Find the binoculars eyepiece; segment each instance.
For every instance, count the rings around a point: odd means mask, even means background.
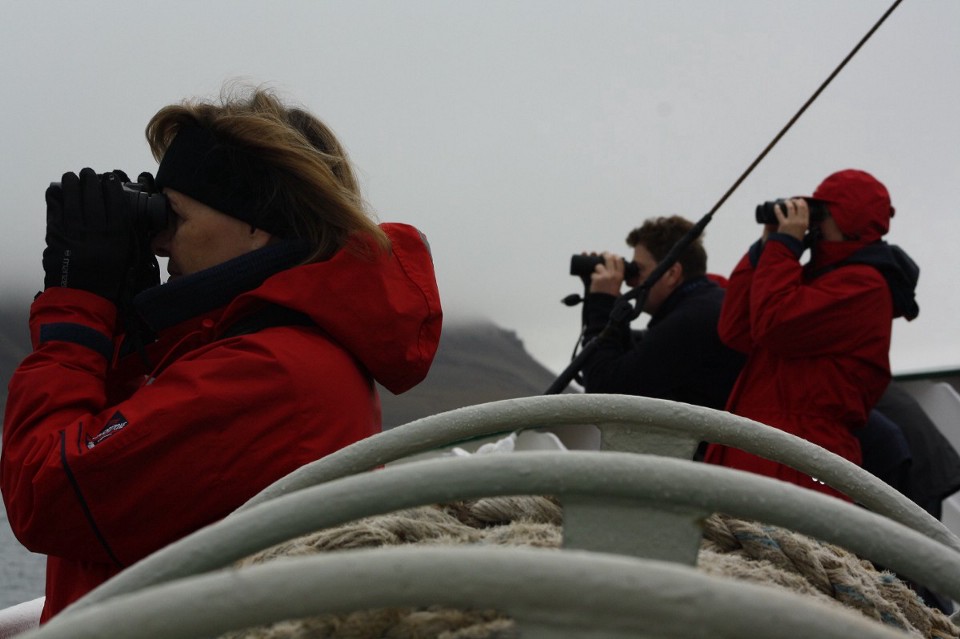
[[[159,192],[151,192],[143,182],[122,182],[123,191],[135,234],[148,240],[158,233],[166,229],[169,223],[169,203],[165,195]]]

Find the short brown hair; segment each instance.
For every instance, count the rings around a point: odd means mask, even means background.
[[[626,239],[627,246],[634,247],[641,245],[647,249],[658,263],[664,259],[672,247],[695,225],[681,216],[675,216],[651,218],[645,221],[641,226],[631,230]],[[702,234],[684,250],[678,260],[683,269],[684,280],[702,276],[706,274],[707,254],[702,244]]]
[[[190,100],[164,107],[153,116],[146,128],[146,135],[154,157],[160,162],[181,127],[200,126],[247,156],[255,157],[261,170],[251,173],[257,182],[253,187],[263,201],[282,216],[295,237],[306,239],[313,248],[307,262],[325,260],[346,244],[351,236],[358,234],[367,236],[383,249],[389,249],[389,238],[367,213],[347,154],[331,130],[322,122],[301,108],[287,108],[272,92],[257,88],[230,92],[226,88],[218,103]]]

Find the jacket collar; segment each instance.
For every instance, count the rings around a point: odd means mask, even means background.
[[[134,298],[134,307],[138,315],[152,331],[158,332],[182,322],[225,306],[239,295],[257,288],[271,276],[301,263],[308,256],[309,248],[305,242],[298,240],[290,240],[267,246],[207,269],[143,291]]]
[[[716,286],[705,276],[698,276],[683,283],[670,294],[657,311],[648,324],[649,326],[654,324],[668,314],[686,298],[693,292],[705,287]]]

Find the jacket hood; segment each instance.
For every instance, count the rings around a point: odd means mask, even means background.
[[[408,390],[424,379],[436,354],[442,326],[442,311],[430,250],[425,237],[415,227],[399,224],[382,224],[382,228],[391,240],[391,251],[385,252],[371,242],[355,241],[353,245],[339,251],[327,261],[303,265],[284,270],[266,280],[262,286],[238,298],[227,310],[225,316],[239,310],[254,300],[275,304],[305,314],[320,328],[361,362],[379,383],[395,394]]]
[[[832,174],[825,179],[813,193],[812,198],[826,202],[831,216],[844,234],[863,244],[870,243],[879,239],[888,232],[890,219],[894,213],[889,194],[885,186],[870,174],[859,170],[847,169]]]
[[[386,252],[370,240],[357,238],[325,262],[299,264],[309,250],[295,241],[274,245],[140,293],[134,301],[141,319],[156,333],[219,308],[216,331],[221,335],[245,318],[269,306],[280,307],[307,321],[292,320],[294,324],[312,323],[356,358],[378,382],[395,394],[407,391],[425,378],[437,350],[442,324],[442,310],[430,251],[425,237],[414,227],[401,224],[381,224],[392,245]]]
[[[919,277],[920,269],[910,256],[898,246],[879,241],[863,248],[848,259],[848,263],[857,263],[869,265],[878,269],[884,277],[891,292],[894,309],[894,317],[904,317],[909,321],[915,319],[919,313],[919,308],[915,298],[915,291]]]
[[[874,267],[882,274],[891,293],[895,317],[904,317],[909,321],[915,319],[919,313],[919,308],[914,296],[920,272],[919,267],[909,255],[898,246],[879,240],[865,246],[859,243],[847,242],[820,242],[816,248],[820,259],[811,264],[810,275],[814,277],[848,264],[862,264]]]

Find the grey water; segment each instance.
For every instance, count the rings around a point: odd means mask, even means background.
[[[45,557],[32,553],[25,549],[13,535],[8,522],[5,510],[0,506],[0,609],[37,598],[44,594],[45,567]]]

